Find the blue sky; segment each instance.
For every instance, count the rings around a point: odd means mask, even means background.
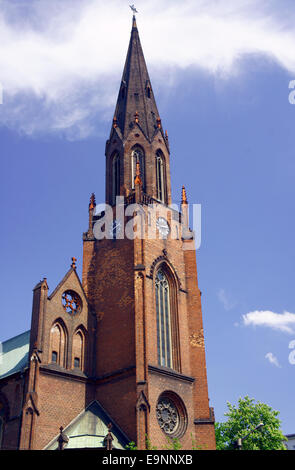
[[[222,420],[227,400],[233,403],[246,394],[279,410],[284,433],[294,433],[295,412],[293,391],[295,366],[289,363],[289,344],[295,337],[294,260],[294,215],[295,185],[294,132],[295,106],[289,103],[289,82],[295,79],[294,27],[295,7],[293,1],[232,0],[176,2],[146,0],[137,2],[139,31],[164,129],[168,130],[171,152],[171,173],[174,202],[180,202],[181,185],[186,185],[189,202],[202,204],[202,244],[197,253],[199,280],[202,297],[210,402],[214,407],[217,420]],[[129,40],[131,19],[128,2],[120,0],[82,2],[46,0],[24,2],[0,0],[0,81],[3,87],[3,103],[0,107],[0,128],[2,172],[0,199],[2,226],[0,251],[2,299],[0,341],[30,329],[32,288],[45,275],[52,291],[69,268],[71,256],[76,256],[81,274],[82,234],[87,228],[89,195],[95,191],[97,202],[104,201],[105,142],[107,138]]]

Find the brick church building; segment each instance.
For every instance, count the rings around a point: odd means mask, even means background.
[[[94,194],[90,197],[88,230],[83,234],[83,260],[82,281],[78,276],[74,257],[70,268],[56,288],[50,293],[46,277],[34,287],[31,326],[30,330],[3,343],[0,367],[0,445],[2,449],[112,448],[122,449],[133,440],[139,449],[147,449],[147,435],[153,447],[164,448],[170,438],[179,438],[183,449],[215,449],[214,412],[209,405],[200,291],[197,279],[196,253],[191,231],[187,228],[188,204],[184,186],[180,210],[171,209],[170,154],[168,135],[163,130],[140,41],[135,17],[133,17],[131,37],[109,138],[106,143],[106,202],[115,220],[108,226],[105,212],[97,213]],[[141,227],[144,236],[131,238],[124,235],[124,228],[132,219],[137,221],[132,230],[138,229],[138,220],[146,221]],[[104,223],[105,237],[98,236]],[[155,233],[154,238],[147,235],[148,230]]]

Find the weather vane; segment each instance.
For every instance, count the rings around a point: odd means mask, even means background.
[[[133,5],[129,5],[134,14],[139,12],[137,10],[134,5],[134,3]]]

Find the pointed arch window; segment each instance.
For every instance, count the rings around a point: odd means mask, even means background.
[[[136,176],[136,166],[137,162],[139,162],[140,168],[140,174],[143,185],[143,189],[145,186],[145,161],[144,154],[143,150],[139,147],[137,147],[132,150],[131,157],[131,167],[132,185],[132,189],[136,188],[135,187],[134,181]]]
[[[112,203],[115,204],[116,200],[116,196],[120,195],[120,158],[118,153],[116,153],[113,158],[112,161]]]
[[[61,366],[62,367],[66,367],[66,356],[67,338],[66,333],[63,327],[59,323],[55,323],[51,328],[50,337],[50,361]]]
[[[72,366],[74,368],[78,368],[82,370],[84,367],[84,356],[85,342],[85,338],[83,332],[79,329],[75,334],[73,338],[73,348],[72,357],[73,355]]]
[[[159,365],[171,368],[173,368],[172,339],[171,305],[171,297],[169,281],[163,269],[160,268],[157,273],[155,282],[156,294],[157,327],[157,345],[158,361]]]
[[[157,192],[157,199],[162,202],[164,203],[166,198],[165,193],[166,193],[165,188],[165,168],[164,159],[162,154],[159,150],[156,154],[156,180],[157,188],[156,186]]]

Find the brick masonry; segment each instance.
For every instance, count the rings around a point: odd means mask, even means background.
[[[194,249],[186,250],[188,242],[181,238],[182,228],[178,217],[174,218],[168,210],[167,217],[171,230],[167,239],[156,238],[104,240],[95,240],[93,236],[94,208],[89,206],[89,229],[83,236],[83,255],[82,284],[77,276],[75,260],[63,279],[50,295],[46,278],[34,287],[30,344],[29,367],[25,372],[0,381],[0,402],[5,409],[5,425],[2,448],[42,449],[58,435],[60,425],[65,427],[94,400],[98,400],[130,439],[135,441],[140,449],[146,449],[146,434],[153,445],[163,449],[167,444],[167,437],[159,426],[156,409],[160,394],[167,393],[175,399],[182,416],[183,430],[180,440],[184,449],[194,448],[215,449],[214,412],[209,406],[201,298],[197,277],[196,253]],[[166,209],[171,202],[170,157],[168,137],[163,131],[140,43],[136,23],[133,19],[132,33],[112,128],[106,147],[106,203],[112,202],[112,158],[116,152],[120,159],[120,195],[127,199],[131,195],[140,204],[146,224],[145,231],[155,224],[160,210]],[[157,325],[155,279],[159,267],[165,270],[170,286],[171,321],[173,360],[173,370],[159,366],[157,354]],[[147,200],[154,202],[157,197],[156,178],[156,153],[159,149],[162,153],[164,161],[165,204],[158,206],[153,217],[149,218]],[[145,193],[139,183],[132,189],[131,153],[134,146],[140,146],[144,154]],[[62,303],[63,294],[68,291],[75,292],[79,297],[79,312],[67,313]],[[83,341],[81,356],[75,340],[78,331]],[[78,355],[81,367],[74,367],[74,359]],[[187,209],[184,200],[182,206],[183,217]]]

